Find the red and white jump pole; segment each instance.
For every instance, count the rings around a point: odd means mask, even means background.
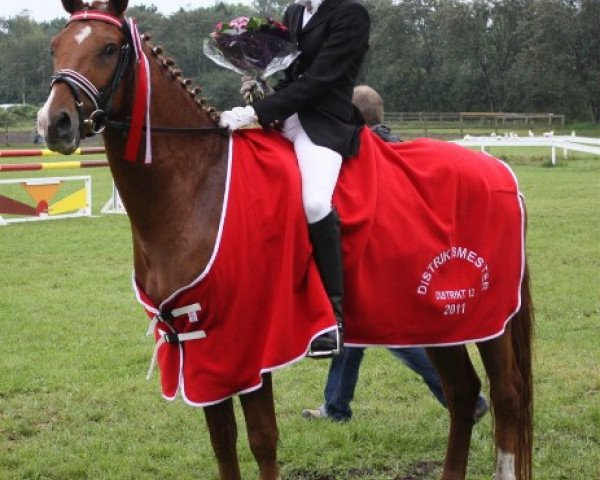
[[[50,156],[57,155],[57,153],[47,149],[14,149],[12,150],[0,150],[0,158],[10,158],[34,156]],[[105,153],[105,147],[83,147],[74,151],[71,155],[84,155]]]
[[[17,164],[13,163],[7,164],[0,164],[0,172],[30,171],[45,170],[70,169],[101,167],[105,167],[109,165],[108,160],[90,160],[86,161],[74,161],[52,162],[30,163]]]

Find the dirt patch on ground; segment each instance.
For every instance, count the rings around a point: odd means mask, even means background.
[[[349,480],[358,479],[365,480],[378,479],[401,480],[424,480],[437,477],[432,475],[443,463],[439,461],[422,461],[407,465],[406,467],[390,468],[360,468],[345,470],[340,470],[320,471],[305,469],[296,469],[286,472],[285,477],[290,480]]]
[[[427,478],[430,478],[432,473],[440,467],[442,466],[442,462],[438,461],[424,461],[422,462],[418,462],[410,465],[409,471],[405,472],[402,476],[396,477],[395,476],[394,480],[423,480]]]

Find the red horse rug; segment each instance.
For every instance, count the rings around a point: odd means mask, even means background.
[[[357,346],[414,346],[463,344],[497,337],[520,306],[520,289],[524,267],[524,209],[515,176],[504,163],[482,152],[472,151],[453,144],[425,139],[393,144],[384,143],[368,129],[362,130],[360,154],[344,162],[333,200],[342,220],[345,285],[346,344]],[[151,328],[157,341],[155,355],[159,365],[164,398],[174,399],[179,391],[187,403],[198,406],[215,404],[233,395],[259,389],[262,374],[303,359],[312,338],[335,327],[331,309],[312,258],[307,226],[301,202],[300,179],[292,144],[279,135],[252,129],[232,134],[227,183],[218,237],[210,262],[193,283],[175,292],[159,306],[154,305],[134,283],[137,296],[152,319]]]

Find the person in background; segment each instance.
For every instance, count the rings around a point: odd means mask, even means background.
[[[352,415],[350,404],[353,399],[365,348],[361,347],[350,347],[346,346],[340,355],[332,359],[325,387],[324,396],[325,402],[315,409],[304,409],[301,413],[302,417],[308,419],[330,419],[334,421],[347,421],[351,419]],[[353,102],[359,109],[363,115],[368,126],[386,142],[396,142],[401,140],[383,123],[384,105],[381,96],[371,87],[363,85],[354,88]],[[443,392],[440,378],[424,349],[419,347],[409,347],[407,348],[388,348],[390,352],[403,363],[421,377],[440,404],[447,407]],[[477,402],[474,420],[478,421],[489,409],[486,399],[480,393]]]
[[[370,27],[370,17],[362,0],[297,0],[286,9],[282,23],[289,29],[291,39],[297,44],[301,54],[284,72],[284,78],[273,87],[267,96],[246,107],[236,107],[221,114],[220,125],[234,130],[258,121],[265,130],[279,129],[284,137],[293,142],[301,177],[303,206],[309,226],[314,258],[332,307],[338,328],[326,331],[312,340],[307,356],[325,358],[338,354],[341,349],[343,334],[343,273],[340,222],[337,212],[332,205],[332,196],[343,160],[356,154],[359,147],[359,132],[365,122],[352,101],[353,89],[368,47]],[[243,76],[241,94],[251,97],[261,79],[249,79]]]
[[[390,128],[383,123],[384,113],[384,103],[382,98],[378,92],[372,88],[366,85],[356,86],[353,92],[352,102],[359,110],[362,114],[366,123],[371,129],[375,133],[386,142],[400,142],[401,140],[398,136],[391,132]]]

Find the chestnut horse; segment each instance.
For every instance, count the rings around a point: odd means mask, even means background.
[[[66,154],[73,153],[83,137],[102,132],[111,171],[130,218],[136,278],[144,292],[158,304],[172,293],[195,278],[199,267],[208,263],[217,237],[227,173],[228,137],[216,124],[218,113],[198,96],[199,88],[189,89],[189,80],[182,78],[170,59],[163,57],[161,48],[149,45],[147,36],[142,37],[141,48],[148,61],[151,77],[152,164],[124,161],[133,108],[137,76],[132,53],[135,41],[124,15],[128,0],[95,1],[89,5],[79,0],[61,0],[65,10],[72,15],[68,25],[51,41],[55,72],[49,97],[38,117],[38,128],[51,149]],[[531,478],[532,430],[532,380],[530,348],[533,322],[528,277],[526,270],[521,288],[521,307],[500,336],[477,344],[490,383],[497,459],[495,480],[527,480]],[[481,386],[465,345],[426,349],[441,376],[450,415],[450,429],[442,476],[444,480],[465,479],[476,398]],[[240,396],[251,450],[258,464],[261,480],[280,479],[276,453],[278,438],[270,374],[264,374],[262,388]],[[232,400],[203,408],[222,480],[241,479],[236,448],[237,429]]]

